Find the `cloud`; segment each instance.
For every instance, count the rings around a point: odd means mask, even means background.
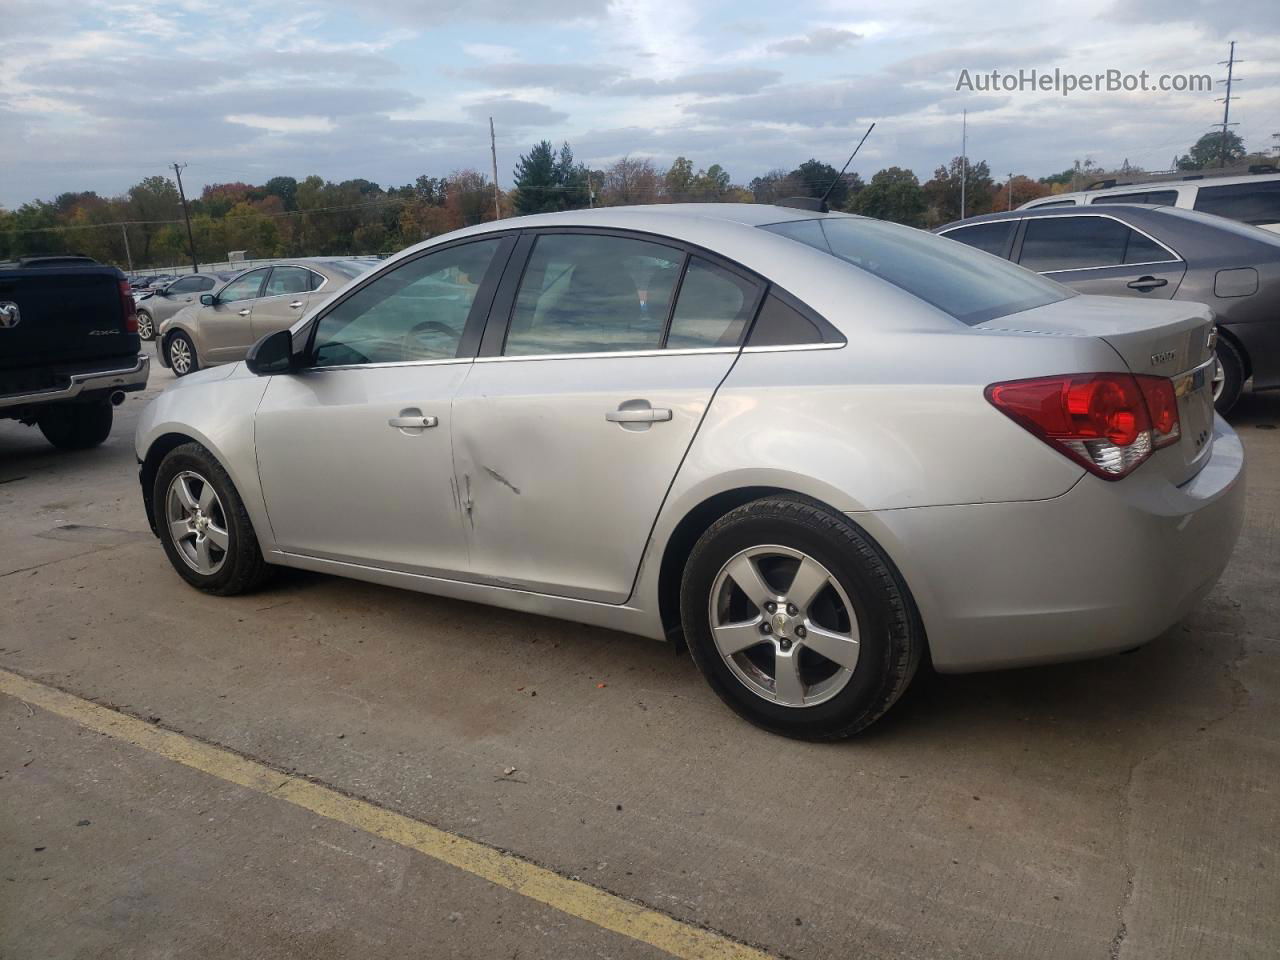
[[[782,40],[769,44],[767,50],[771,52],[787,55],[808,55],[819,56],[829,54],[847,47],[857,40],[861,39],[861,35],[851,30],[828,27],[820,27],[803,35]]]
[[[1280,33],[1280,4],[1272,0],[1234,0],[1230,3],[1222,3],[1217,0],[1118,0],[1108,13],[1118,21],[1124,23],[1148,23],[1162,25],[1180,22],[1194,24],[1213,37],[1225,37],[1234,30],[1247,31],[1246,37],[1263,37]]]
[[[583,94],[595,93],[624,76],[623,71],[615,67],[596,65],[511,62],[503,62],[468,68],[458,71],[459,75],[493,88],[539,88],[568,93]]]
[[[596,20],[605,17],[611,0],[576,0],[569,6],[561,0],[474,0],[462,8],[450,0],[380,0],[361,9],[362,15],[380,17],[420,28],[435,28],[443,22],[472,21],[494,21],[498,23],[581,20]],[[351,5],[343,0],[330,0],[330,6],[348,11]]]
[[[495,123],[508,127],[522,128],[554,125],[568,119],[569,114],[555,110],[545,104],[516,98],[504,97],[484,100],[468,105],[465,109],[469,115],[478,120],[484,120],[491,116]]]
[[[606,88],[603,92],[615,96],[659,96],[679,94],[694,94],[707,96],[752,93],[779,80],[783,75],[780,71],[760,68],[733,68],[724,70],[685,74],[668,79],[637,78],[619,81]]]

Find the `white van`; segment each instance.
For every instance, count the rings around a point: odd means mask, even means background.
[[[1243,176],[1213,177],[1198,172],[1188,173],[1185,179],[1152,181],[1138,184],[1133,183],[1039,198],[1023,204],[1018,209],[1115,203],[1173,206],[1205,212],[1280,232],[1280,173],[1263,173]]]

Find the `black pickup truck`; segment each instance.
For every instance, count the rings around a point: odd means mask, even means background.
[[[149,371],[149,358],[141,354],[135,309],[130,286],[119,269],[101,264],[86,257],[52,256],[0,261],[0,418],[37,426],[51,443],[62,449],[84,449],[104,442],[111,430],[114,406],[124,401],[126,392],[144,389]]]

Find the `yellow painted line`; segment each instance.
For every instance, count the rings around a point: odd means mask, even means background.
[[[688,960],[769,960],[769,954],[669,916],[487,846],[245,758],[231,752],[161,728],[11,672],[0,670],[0,692],[75,722],[84,727],[226,781],[294,805],[416,851],[571,916]]]

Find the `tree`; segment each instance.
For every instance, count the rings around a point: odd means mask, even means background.
[[[1177,166],[1179,170],[1195,170],[1228,165],[1240,162],[1247,155],[1242,138],[1233,131],[1228,130],[1225,136],[1220,132],[1207,133],[1201,136],[1188,152],[1178,159]]]
[[[992,200],[992,209],[997,211],[1015,208],[1028,201],[1049,195],[1052,187],[1042,181],[1038,181],[1022,175],[1015,175],[1011,180],[998,185]]]
[[[445,182],[446,208],[458,226],[468,226],[495,219],[492,182],[484,175],[472,169],[465,169],[452,172]]]
[[[810,158],[786,176],[786,187],[790,192],[784,195],[820,198],[830,189],[828,204],[833,209],[845,209],[851,195],[861,190],[864,186],[857,172],[841,176],[838,170],[829,164]]]
[[[295,178],[287,176],[277,176],[268,180],[262,189],[268,195],[279,197],[285,211],[292,211],[297,209],[297,202],[296,198],[298,186],[298,182]]]
[[[664,191],[667,199],[673,202],[685,202],[692,199],[695,175],[692,162],[683,156],[678,156],[667,171],[664,177]]]
[[[986,161],[968,162],[957,155],[948,165],[936,168],[933,178],[924,185],[923,189],[928,207],[925,218],[926,225],[932,226],[961,218],[962,181],[964,185],[964,217],[990,212],[993,183]]]
[[[913,226],[920,226],[923,222],[926,209],[925,195],[915,174],[909,170],[896,166],[877,171],[868,185],[855,195],[848,209],[862,215]]]
[[[775,168],[763,175],[752,179],[748,185],[756,203],[771,203],[790,194],[784,192],[788,182],[788,175],[786,171],[780,168]]]
[[[607,205],[651,204],[657,202],[663,188],[663,178],[650,159],[624,157],[605,169],[595,182],[602,183],[601,202]]]
[[[586,168],[575,163],[571,148],[566,141],[557,154],[550,142],[544,140],[535,145],[528,154],[522,155],[514,172],[516,188],[514,206],[518,213],[533,213],[575,209],[589,205],[589,187]]]
[[[139,263],[150,263],[152,245],[164,225],[154,221],[172,221],[182,215],[180,198],[176,186],[165,176],[156,175],[146,178],[129,190],[128,212],[129,219],[143,221],[137,228],[143,242],[139,255]]]

